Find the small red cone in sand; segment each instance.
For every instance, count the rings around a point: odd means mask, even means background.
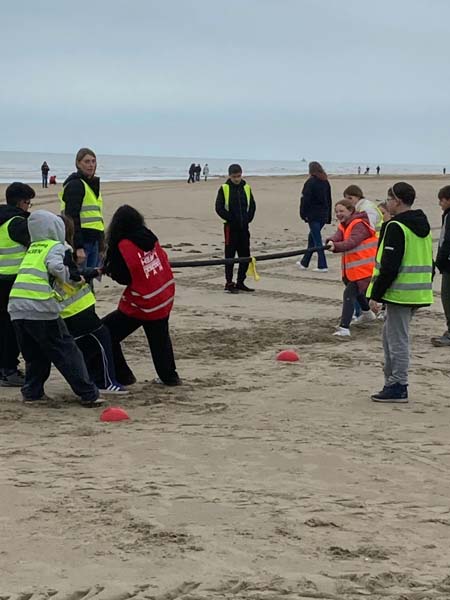
[[[100,420],[104,422],[115,422],[129,419],[129,416],[125,410],[119,407],[109,407],[102,412],[100,416]]]
[[[283,350],[277,355],[276,359],[277,361],[288,362],[296,362],[300,360],[299,355],[293,350]]]

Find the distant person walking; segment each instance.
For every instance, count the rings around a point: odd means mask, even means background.
[[[45,160],[41,166],[42,182],[42,187],[47,189],[48,185],[48,174],[50,170],[50,169],[46,161]]]
[[[195,163],[192,163],[190,166],[189,171],[189,175],[187,183],[194,183],[195,181]]]
[[[95,153],[88,148],[81,148],[76,155],[76,165],[77,171],[73,173],[65,180],[62,191],[59,196],[61,201],[61,212],[72,218],[74,225],[74,249],[77,261],[81,266],[90,267],[97,267],[100,263],[100,252],[104,245],[103,201],[100,191],[100,179],[96,175],[97,161]]]
[[[209,168],[208,164],[206,163],[203,168],[203,174],[205,182],[207,181],[209,174],[210,171]]]
[[[379,164],[376,168],[377,175],[380,175],[380,167]]]
[[[446,175],[446,167],[444,167],[443,170],[443,175]]]
[[[430,305],[433,301],[432,280],[433,257],[432,252],[432,238],[429,222],[422,210],[411,210],[417,193],[407,182],[397,182],[388,191],[387,208],[392,217],[383,228],[378,247],[375,266],[367,294],[370,299],[370,307],[376,314],[380,311],[381,303],[386,303],[386,313],[383,330],[384,366],[385,385],[381,391],[371,396],[374,402],[408,402],[408,377],[410,350],[410,322],[417,308]]]
[[[312,161],[309,165],[309,177],[303,187],[300,203],[300,218],[308,224],[310,232],[308,238],[308,248],[319,247],[323,245],[321,234],[323,227],[327,224],[331,223],[331,211],[332,207],[331,190],[327,175],[320,163]],[[324,250],[320,250],[317,254],[318,258],[318,267],[313,271],[322,272],[328,272],[327,263]],[[307,252],[300,261],[295,264],[301,269],[308,269],[313,252]]]
[[[362,174],[361,173],[361,168],[362,167],[358,166],[358,175]]]
[[[201,169],[202,171],[200,164],[197,164],[195,168],[195,179],[198,183],[200,181],[201,173]]]
[[[224,222],[225,252],[225,258],[234,258],[236,254],[240,257],[250,257],[250,238],[249,225],[255,216],[256,206],[250,185],[242,177],[242,167],[237,164],[231,164],[228,169],[229,179],[219,188],[216,200],[215,209],[218,216],[222,218]],[[225,274],[226,282],[224,291],[229,293],[248,292],[255,291],[244,284],[248,267],[248,262],[239,263],[237,278],[237,283],[233,283],[233,265],[225,265]]]
[[[441,300],[446,320],[447,329],[442,336],[432,337],[431,341],[434,346],[441,347],[450,347],[450,216],[450,185],[442,188],[438,194],[439,204],[442,211],[442,224],[435,263],[435,267],[438,269],[442,276],[441,281]]]
[[[369,165],[368,167],[367,165],[364,175],[369,175],[370,169]]]

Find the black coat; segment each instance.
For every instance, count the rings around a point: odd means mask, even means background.
[[[300,218],[307,222],[317,221],[324,224],[331,223],[331,211],[332,207],[331,188],[328,180],[323,180],[311,175],[305,183],[302,192],[300,203]]]
[[[103,232],[93,229],[82,229],[80,221],[80,213],[85,192],[83,181],[84,180],[98,197],[100,193],[100,180],[97,176],[89,179],[84,176],[80,171],[70,174],[63,184],[63,197],[65,204],[65,209],[64,211],[67,216],[71,217],[74,223],[74,249],[83,248],[85,243],[99,241],[103,240],[104,236]]]
[[[450,209],[447,209],[442,216],[442,226],[438,249],[435,264],[440,273],[450,273],[450,216],[449,218]]]
[[[225,210],[225,199],[222,185],[219,189],[216,200],[215,209],[217,214],[233,229],[246,230],[254,217],[256,209],[255,201],[252,192],[251,194],[249,207],[247,201],[247,197],[244,188],[246,182],[242,179],[239,185],[233,184],[230,178],[226,183],[230,186],[229,206],[229,210]]]

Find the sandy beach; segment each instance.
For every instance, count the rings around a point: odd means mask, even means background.
[[[127,339],[124,350],[139,381],[121,405],[129,411],[129,422],[101,424],[98,411],[79,408],[65,382],[54,370],[46,390],[54,405],[33,407],[20,404],[20,390],[0,388],[0,600],[125,600],[129,598],[161,600],[264,600],[320,598],[326,600],[386,599],[418,600],[450,598],[450,557],[448,547],[450,524],[449,356],[446,349],[433,348],[428,339],[446,329],[438,292],[433,307],[420,310],[414,321],[409,405],[373,405],[368,396],[382,386],[381,322],[355,331],[350,341],[339,341],[331,336],[340,314],[342,291],[339,257],[329,255],[329,273],[299,272],[293,259],[258,264],[261,279],[254,295],[224,295],[223,267],[176,269],[177,297],[170,321],[178,371],[186,384],[167,390],[150,383],[155,374],[142,332]],[[129,202],[141,210],[172,260],[222,257],[222,225],[213,208],[220,180],[189,184],[179,181],[102,184],[107,220],[119,205]],[[305,248],[308,228],[298,217],[299,194],[305,177],[265,178],[250,178],[258,209],[251,228],[253,254]],[[441,216],[436,192],[449,181],[442,177],[407,177],[417,191],[416,207],[426,210],[437,242]],[[403,177],[330,177],[335,202],[349,183],[361,185],[367,197],[384,201],[388,187]],[[106,278],[98,287],[98,314],[105,315],[116,307],[121,287]],[[58,187],[43,190],[36,184],[37,196],[32,206],[59,212]],[[296,348],[302,361],[284,365],[274,361],[278,350]]]

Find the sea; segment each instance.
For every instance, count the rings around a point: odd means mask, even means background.
[[[245,176],[273,176],[302,175],[307,173],[309,159],[302,157],[297,160],[263,160],[253,159],[194,157],[164,157],[99,154],[97,172],[104,181],[186,180],[189,167],[193,162],[202,166],[207,162],[210,169],[210,177],[223,177],[227,172],[228,165],[233,162],[241,163]],[[57,182],[61,182],[75,169],[74,154],[34,152],[22,152],[0,151],[0,183],[19,181],[31,183],[40,181],[40,167],[45,159],[50,166],[50,175],[56,175]],[[444,165],[418,164],[389,164],[379,163],[381,174],[442,174]],[[353,162],[339,162],[321,161],[328,174],[357,174],[359,166],[363,174],[367,167],[370,167],[370,174],[374,174],[377,164],[372,164]]]

